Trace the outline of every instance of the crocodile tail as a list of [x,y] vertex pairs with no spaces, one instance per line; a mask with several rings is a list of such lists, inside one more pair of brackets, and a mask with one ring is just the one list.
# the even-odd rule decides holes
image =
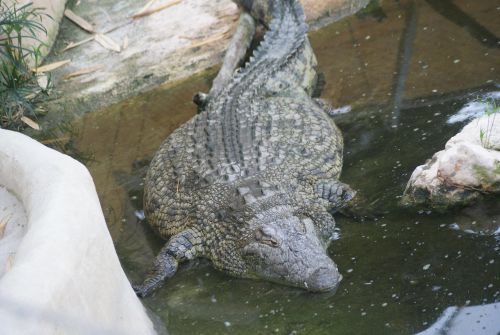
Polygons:
[[263,40],[253,53],[245,67],[248,68],[259,63],[259,61],[269,57],[274,58],[281,58],[285,60],[290,57],[303,45],[308,26],[305,22],[305,16],[303,8],[298,0],[233,0],[256,19],[267,25],[268,29]]
[[281,12],[283,7],[287,5],[292,5],[297,16],[305,23],[305,17],[302,5],[300,3],[298,0],[233,0],[238,6],[242,8],[250,14],[253,18],[262,23],[268,27],[271,22],[276,16],[276,12]]

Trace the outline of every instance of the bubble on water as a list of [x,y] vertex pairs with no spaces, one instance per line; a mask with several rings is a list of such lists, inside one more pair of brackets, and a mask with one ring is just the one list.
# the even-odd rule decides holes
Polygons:
[[441,290],[442,287],[437,285],[433,285],[431,290],[434,292],[438,292],[437,291]]
[[380,305],[383,307],[385,307],[389,304],[385,302]]
[[230,327],[231,325],[232,324],[228,321],[224,321],[224,325],[227,327]]
[[145,215],[144,210],[136,210],[135,212],[134,210],[134,214],[140,221],[141,219],[141,221],[145,219]]
[[335,228],[333,233],[331,237],[330,238],[331,241],[335,241],[340,239],[341,237],[341,233],[339,228]]
[[344,114],[349,112],[353,109],[352,108],[350,105],[346,105],[341,107],[332,109],[331,114],[335,115],[340,114]]

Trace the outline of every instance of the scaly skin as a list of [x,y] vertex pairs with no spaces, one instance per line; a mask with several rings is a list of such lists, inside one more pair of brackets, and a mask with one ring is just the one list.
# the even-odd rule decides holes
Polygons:
[[157,233],[168,241],[156,259],[152,272],[142,285],[134,287],[138,295],[145,296],[174,274],[179,262],[199,257],[209,258],[216,268],[235,276],[250,278],[259,278],[316,291],[335,289],[341,278],[336,266],[326,253],[336,223],[328,211],[342,207],[355,193],[346,185],[338,181],[342,165],[343,138],[340,131],[322,107],[313,101],[310,96],[316,81],[316,60],[306,36],[307,29],[302,8],[295,0],[239,0],[239,4],[255,18],[269,27],[264,39],[247,65],[236,73],[222,91],[209,99],[203,111],[171,134],[162,145],[152,160],[145,182],[145,212],[151,225]]

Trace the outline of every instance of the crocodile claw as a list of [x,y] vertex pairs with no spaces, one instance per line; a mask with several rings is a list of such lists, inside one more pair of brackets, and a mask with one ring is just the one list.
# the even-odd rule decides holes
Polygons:
[[193,101],[196,105],[200,107],[204,107],[207,104],[208,100],[208,94],[201,92],[197,92],[193,97]]
[[132,285],[132,287],[134,291],[139,298],[144,298],[146,295],[146,291],[142,285]]

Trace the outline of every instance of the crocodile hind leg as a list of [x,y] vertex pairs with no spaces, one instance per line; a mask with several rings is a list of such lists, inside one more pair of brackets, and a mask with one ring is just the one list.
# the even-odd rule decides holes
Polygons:
[[218,95],[227,85],[232,78],[235,70],[240,66],[240,64],[245,57],[248,49],[254,36],[256,27],[254,19],[248,13],[242,13],[239,19],[236,31],[230,42],[225,54],[222,66],[217,76],[213,81],[212,86],[208,94],[199,92],[193,97],[193,101],[200,107],[204,107],[211,98]]
[[193,229],[189,229],[172,236],[170,239],[157,256],[154,261],[152,269],[142,284],[133,286],[134,290],[139,297],[144,297],[148,295],[153,291],[162,286],[165,281],[176,273],[179,263],[183,261],[192,259],[196,257],[200,254],[202,244],[199,235]]

